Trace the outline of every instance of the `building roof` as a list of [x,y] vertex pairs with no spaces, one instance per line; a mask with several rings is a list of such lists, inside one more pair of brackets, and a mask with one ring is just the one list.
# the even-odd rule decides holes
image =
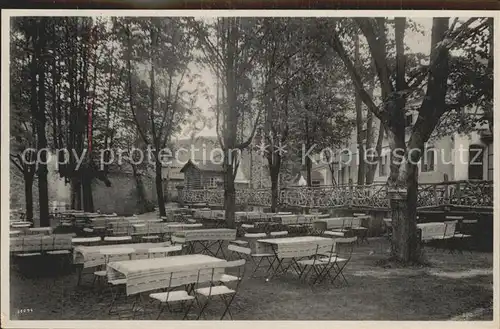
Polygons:
[[[201,171],[222,173],[224,172],[223,165],[219,164],[208,161],[195,160],[193,161],[189,160],[183,167],[179,169],[179,174],[183,174],[188,167],[189,166],[193,166]],[[242,170],[241,171],[241,166],[239,166],[236,175],[235,179],[235,183],[249,183],[249,180],[245,176]]]
[[194,166],[196,168],[201,171],[220,172],[224,172],[223,167],[221,164],[217,164],[212,162],[208,160],[204,161],[200,160],[193,160],[193,162],[190,158],[187,162],[180,170],[181,173],[184,173],[186,169],[190,166]]

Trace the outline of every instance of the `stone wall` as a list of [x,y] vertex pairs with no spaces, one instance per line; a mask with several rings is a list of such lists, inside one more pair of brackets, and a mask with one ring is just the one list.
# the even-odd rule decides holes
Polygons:
[[[131,173],[121,173],[115,172],[108,175],[112,185],[110,187],[106,187],[103,182],[96,180],[93,184],[93,194],[94,208],[102,213],[115,213],[126,216],[139,213],[137,202],[138,198],[135,179]],[[146,198],[147,200],[156,204],[157,200],[154,177],[153,178],[144,174],[142,178],[144,186]]]

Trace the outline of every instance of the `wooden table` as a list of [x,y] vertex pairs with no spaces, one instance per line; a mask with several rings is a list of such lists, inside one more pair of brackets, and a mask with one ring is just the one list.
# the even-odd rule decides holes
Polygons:
[[135,253],[147,254],[149,249],[155,247],[162,247],[171,245],[167,241],[162,243],[145,243],[125,244],[109,245],[87,246],[76,246],[73,252],[74,264],[82,264],[83,268],[96,267],[105,264],[105,260],[101,252],[104,250],[107,250],[121,248],[131,248],[135,250]]
[[[334,243],[333,239],[315,236],[301,236],[297,237],[291,237],[271,239],[261,239],[257,240],[258,243],[270,246],[272,247],[272,252],[274,253],[278,263],[269,279],[277,275],[279,270],[281,270],[280,274],[285,274],[291,266],[295,266],[295,270],[299,273],[300,267],[297,262],[300,258],[308,257],[330,251],[331,251]],[[283,261],[288,258],[291,261],[287,267],[283,268]]]
[[[236,229],[217,228],[215,229],[202,229],[186,230],[172,233],[174,236],[181,239],[188,244],[188,248],[189,252],[194,253],[195,251],[195,245],[198,244],[202,247],[202,253],[206,252],[207,253],[215,257],[216,257],[220,254],[225,258],[223,247],[223,241],[234,241],[236,238]],[[213,245],[217,246],[217,249],[215,253],[210,250]]]
[[126,291],[127,295],[132,295],[157,289],[165,288],[169,286],[170,274],[175,273],[172,279],[171,286],[175,286],[186,285],[196,283],[199,271],[205,269],[207,270],[200,272],[200,282],[206,282],[210,280],[213,268],[220,266],[216,271],[217,277],[225,272],[223,268],[226,261],[215,257],[199,254],[192,254],[190,255],[172,256],[170,257],[113,262],[107,264],[107,270],[108,280],[126,279]]

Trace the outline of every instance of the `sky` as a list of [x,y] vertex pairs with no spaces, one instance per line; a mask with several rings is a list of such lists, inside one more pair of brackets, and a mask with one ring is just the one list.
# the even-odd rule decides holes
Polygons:
[[[423,33],[418,33],[408,29],[405,34],[405,44],[409,47],[411,52],[419,52],[428,54],[430,51],[430,39],[432,24],[432,18],[427,17],[425,18],[417,18],[413,17],[412,20],[419,25]],[[202,69],[197,67],[193,64],[191,68],[195,74],[199,74],[210,91],[215,95],[216,81],[212,73],[207,69]],[[207,117],[214,117],[214,112],[208,109],[213,105],[202,97],[199,97],[197,104],[202,110],[203,114]],[[213,120],[214,125],[210,128],[206,128],[199,133],[198,136],[216,136],[215,124],[215,120]],[[178,138],[184,138],[189,136],[189,133],[185,127],[182,134]]]

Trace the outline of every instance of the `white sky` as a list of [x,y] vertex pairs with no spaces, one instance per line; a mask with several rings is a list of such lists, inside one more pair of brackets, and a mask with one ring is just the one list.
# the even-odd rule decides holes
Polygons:
[[[430,40],[432,24],[432,18],[426,17],[428,18],[410,18],[419,25],[423,33],[417,33],[407,29],[405,36],[405,44],[409,47],[411,52],[415,52],[430,53]],[[212,93],[215,96],[216,81],[211,72],[207,69],[199,69],[193,64],[192,66],[193,72],[198,74],[202,77],[203,81]],[[214,113],[208,109],[215,104],[210,103],[200,96],[198,100],[197,105],[202,109],[205,116],[209,117],[213,117]],[[216,136],[215,124],[215,120],[212,128],[206,128],[199,133],[198,136]],[[187,137],[189,134],[185,128],[183,133],[180,137]]]

